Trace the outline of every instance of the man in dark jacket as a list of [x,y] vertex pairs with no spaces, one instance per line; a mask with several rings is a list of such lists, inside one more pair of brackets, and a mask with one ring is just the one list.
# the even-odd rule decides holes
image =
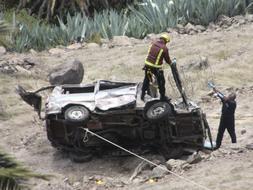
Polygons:
[[172,64],[171,60],[169,56],[168,49],[165,45],[170,42],[170,37],[167,33],[163,33],[157,41],[151,44],[150,49],[149,47],[148,55],[145,61],[145,68],[144,66],[145,74],[142,89],[141,99],[144,100],[144,97],[146,93],[146,91],[149,91],[149,84],[151,79],[150,74],[151,73],[155,76],[157,81],[161,100],[165,100],[169,99],[165,96],[165,82],[164,73],[162,69],[163,60],[165,60],[168,64]]
[[236,103],[235,98],[236,100],[236,94],[234,93],[228,94],[230,95],[226,97],[215,88],[213,88],[222,102],[222,115],[221,115],[219,127],[217,136],[216,141],[216,149],[220,148],[220,147],[222,143],[223,135],[225,131],[226,128],[231,138],[232,143],[236,143],[237,142],[236,138],[235,127],[235,118],[234,116],[236,107]]

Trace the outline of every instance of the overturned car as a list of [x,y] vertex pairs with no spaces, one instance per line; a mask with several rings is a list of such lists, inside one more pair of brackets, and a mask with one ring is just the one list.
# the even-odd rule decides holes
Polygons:
[[[208,136],[211,138],[210,130],[204,114],[198,106],[188,102],[184,93],[180,85],[178,85],[183,101],[183,108],[177,104],[173,104],[169,101],[161,101],[157,98],[147,96],[145,103],[140,99],[142,83],[113,82],[111,81],[100,80],[90,84],[51,86],[40,89],[35,92],[28,92],[20,86],[17,87],[17,91],[24,101],[33,106],[41,118],[42,97],[38,93],[44,90],[52,89],[52,91],[45,104],[45,114],[44,118],[48,139],[54,147],[70,152],[75,153],[75,160],[89,159],[94,155],[108,154],[123,155],[126,154],[111,144],[101,139],[106,139],[116,144],[136,153],[142,153],[148,150],[152,150],[160,152],[167,158],[174,158],[180,155],[184,148],[199,149],[203,148],[204,143]],[[175,72],[176,82],[180,82]],[[94,133],[102,138],[93,135],[87,131]]]

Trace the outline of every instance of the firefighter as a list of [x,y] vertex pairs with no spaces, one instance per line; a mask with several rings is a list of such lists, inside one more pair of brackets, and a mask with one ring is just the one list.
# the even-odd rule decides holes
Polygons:
[[234,92],[229,94],[228,96],[225,96],[214,87],[213,89],[216,94],[217,92],[218,97],[221,99],[222,103],[222,112],[219,125],[218,132],[216,140],[216,149],[220,148],[220,147],[222,143],[223,135],[225,131],[226,128],[231,138],[232,143],[236,143],[237,142],[236,138],[235,127],[235,119],[234,115],[236,107],[236,103],[235,98],[236,100],[236,95]]
[[145,61],[144,72],[145,70],[145,75],[143,83],[142,90],[141,98],[144,102],[144,97],[147,91],[148,93],[149,89],[149,84],[151,79],[150,74],[153,74],[156,78],[158,85],[161,100],[168,100],[168,99],[165,95],[165,84],[164,71],[162,70],[163,60],[164,60],[171,66],[172,62],[170,58],[166,44],[170,42],[170,37],[168,33],[163,33],[158,40],[152,43],[148,51],[148,53],[147,57]]

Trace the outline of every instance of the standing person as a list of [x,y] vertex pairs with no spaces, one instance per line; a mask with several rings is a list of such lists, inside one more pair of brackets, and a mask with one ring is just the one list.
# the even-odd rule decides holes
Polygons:
[[144,66],[145,74],[142,89],[141,99],[144,100],[144,97],[146,93],[146,91],[149,91],[150,75],[150,73],[154,74],[157,80],[160,95],[160,99],[163,100],[168,100],[168,99],[165,95],[165,82],[164,73],[162,69],[163,60],[164,60],[170,65],[172,64],[166,44],[170,42],[170,37],[168,33],[163,33],[158,40],[152,43],[149,49],[147,57],[145,61],[145,68]]
[[236,107],[236,103],[235,98],[236,100],[236,95],[235,93],[231,93],[227,96],[225,96],[214,87],[213,89],[218,95],[222,102],[222,112],[219,125],[218,132],[216,140],[216,149],[220,148],[225,130],[226,128],[231,138],[232,143],[236,143],[237,142],[236,138],[235,127],[235,118],[234,116]]

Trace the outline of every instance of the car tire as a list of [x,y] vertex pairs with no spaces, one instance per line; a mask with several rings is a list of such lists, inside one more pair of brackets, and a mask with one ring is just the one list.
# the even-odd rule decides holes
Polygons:
[[90,114],[88,109],[82,106],[70,106],[72,107],[67,108],[64,114],[65,120],[69,122],[78,123],[82,123],[88,121]]
[[148,108],[146,110],[145,114],[146,118],[150,121],[158,121],[164,119],[170,115],[172,115],[172,109],[170,104],[166,102],[162,102],[158,101],[160,102],[155,102],[148,106]]
[[69,153],[69,156],[72,162],[78,163],[82,163],[91,161],[93,157],[94,156],[90,153],[85,154],[77,153]]

